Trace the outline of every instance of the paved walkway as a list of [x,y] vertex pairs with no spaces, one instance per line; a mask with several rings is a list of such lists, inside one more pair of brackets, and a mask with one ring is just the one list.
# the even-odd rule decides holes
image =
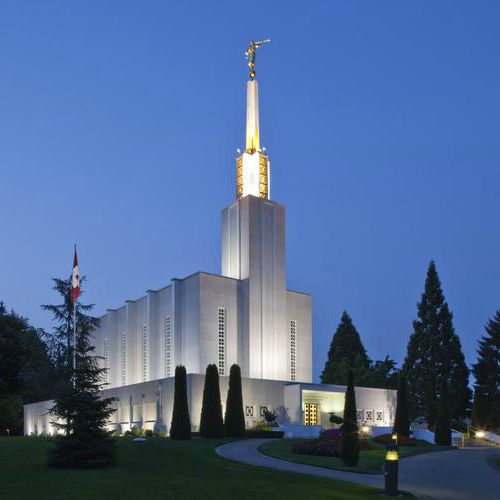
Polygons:
[[[487,463],[488,459],[499,453],[497,448],[471,448],[465,449],[428,453],[405,458],[399,462],[399,488],[408,491],[422,498],[441,500],[498,500],[500,496],[500,472]],[[216,448],[216,453],[225,458],[253,465],[353,482],[376,487],[383,488],[383,475],[363,474],[333,470],[281,460],[264,455],[256,450],[269,439],[253,439],[233,442]]]

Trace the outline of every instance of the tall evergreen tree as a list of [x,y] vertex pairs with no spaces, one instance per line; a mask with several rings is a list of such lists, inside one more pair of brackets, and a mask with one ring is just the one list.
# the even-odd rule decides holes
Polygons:
[[419,417],[424,417],[432,428],[436,422],[438,397],[441,385],[445,380],[449,385],[449,395],[451,418],[460,418],[464,416],[470,399],[470,391],[468,387],[468,381],[469,371],[466,365],[459,338],[454,331],[451,313],[444,297],[435,264],[432,260],[428,269],[424,292],[418,305],[418,319],[414,321],[413,326],[414,331],[409,340],[407,354],[403,367],[403,371],[407,377],[409,392],[410,411],[412,418]]
[[473,372],[475,379],[475,388],[472,418],[472,422],[474,426],[494,429],[500,426],[500,310],[498,310],[493,318],[489,320],[485,328],[486,333],[478,342],[479,346],[477,350],[478,356],[477,363],[473,365]]
[[187,440],[191,439],[191,427],[187,395],[187,379],[185,366],[180,365],[176,367],[175,374],[174,401],[173,410],[170,433],[170,438],[177,440]]
[[244,435],[245,431],[245,423],[243,405],[241,378],[241,372],[240,368],[237,364],[233,364],[230,369],[229,382],[229,387],[227,397],[224,425],[226,435],[230,437],[240,437]]
[[339,324],[332,340],[328,354],[328,358],[325,364],[321,377],[321,382],[325,384],[340,384],[345,385],[348,381],[348,372],[353,370],[356,380],[360,380],[365,376],[370,364],[368,356],[350,316],[344,310]]
[[200,423],[200,433],[202,437],[209,438],[221,438],[224,434],[224,428],[220,392],[218,370],[216,364],[208,364],[206,371]]
[[437,419],[435,429],[435,444],[446,446],[451,446],[451,431],[450,408],[450,404],[446,382],[443,382],[441,388],[439,397]]
[[354,466],[358,464],[359,460],[359,441],[355,395],[353,375],[351,370],[348,375],[348,380],[346,392],[343,419],[343,423],[341,429],[342,435],[340,457],[346,466]]
[[394,425],[394,432],[401,436],[409,437],[410,433],[410,426],[407,391],[407,385],[406,378],[402,373],[399,378],[399,382],[397,394],[397,401]]
[[8,428],[11,435],[22,434],[23,430],[23,405],[37,401],[51,399],[55,396],[53,389],[55,372],[43,337],[44,333],[30,325],[27,319],[20,316],[13,311],[7,312],[4,304],[0,302],[0,435]]
[[[116,452],[114,441],[106,429],[106,425],[114,410],[111,406],[115,398],[100,398],[100,391],[104,388],[103,377],[106,369],[99,366],[99,357],[93,354],[95,349],[92,343],[92,333],[99,325],[99,319],[83,313],[93,309],[92,305],[82,306],[77,302],[76,329],[76,370],[72,366],[72,360],[68,357],[67,376],[56,397],[50,413],[57,418],[53,423],[59,429],[64,431],[64,435],[58,437],[54,448],[49,451],[48,465],[59,468],[94,468],[114,465]],[[62,291],[70,292],[69,279]],[[64,297],[64,303],[73,309],[71,302]],[[55,319],[59,322],[59,316],[55,314]]]

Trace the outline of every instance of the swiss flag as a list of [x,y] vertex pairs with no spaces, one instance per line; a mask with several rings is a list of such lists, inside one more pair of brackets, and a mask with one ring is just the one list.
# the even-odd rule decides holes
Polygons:
[[75,244],[74,255],[74,260],[72,276],[71,289],[71,298],[74,303],[77,299],[80,292],[80,277],[78,269],[78,260],[77,256],[76,245]]

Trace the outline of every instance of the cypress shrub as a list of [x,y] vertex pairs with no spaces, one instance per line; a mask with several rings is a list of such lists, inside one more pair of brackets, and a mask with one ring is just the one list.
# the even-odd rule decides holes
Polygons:
[[443,383],[441,389],[438,407],[438,411],[435,429],[435,444],[446,446],[451,446],[451,424],[448,394],[446,383]]
[[186,370],[184,366],[177,366],[175,372],[174,404],[172,418],[170,433],[170,438],[178,440],[189,440],[191,437],[191,426],[188,406],[187,393]]
[[243,405],[241,378],[241,372],[240,368],[237,364],[233,364],[230,369],[229,382],[229,387],[227,397],[225,417],[224,422],[225,434],[230,437],[240,437],[244,435],[245,431],[245,425]]
[[406,378],[402,373],[399,378],[399,384],[397,394],[397,402],[394,425],[394,431],[400,436],[409,437],[410,433],[410,429],[409,410]]
[[200,425],[200,435],[205,438],[221,438],[224,434],[224,428],[220,392],[218,370],[216,364],[208,364],[206,371]]
[[357,416],[354,385],[352,371],[349,371],[348,378],[348,383],[345,398],[345,402],[343,420],[343,424],[341,428],[342,434],[340,457],[345,465],[352,466],[358,465],[359,459],[359,441],[357,421]]

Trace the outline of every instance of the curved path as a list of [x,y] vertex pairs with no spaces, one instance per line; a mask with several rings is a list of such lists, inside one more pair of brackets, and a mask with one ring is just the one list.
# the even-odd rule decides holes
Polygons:
[[[488,459],[499,453],[497,448],[471,448],[465,449],[428,453],[407,457],[400,461],[399,472],[399,489],[409,491],[420,497],[441,500],[498,500],[500,490],[500,472],[487,463]],[[225,458],[253,465],[353,482],[383,489],[383,475],[363,474],[328,469],[285,461],[261,454],[256,448],[270,439],[252,439],[232,442],[216,448],[216,453]]]

